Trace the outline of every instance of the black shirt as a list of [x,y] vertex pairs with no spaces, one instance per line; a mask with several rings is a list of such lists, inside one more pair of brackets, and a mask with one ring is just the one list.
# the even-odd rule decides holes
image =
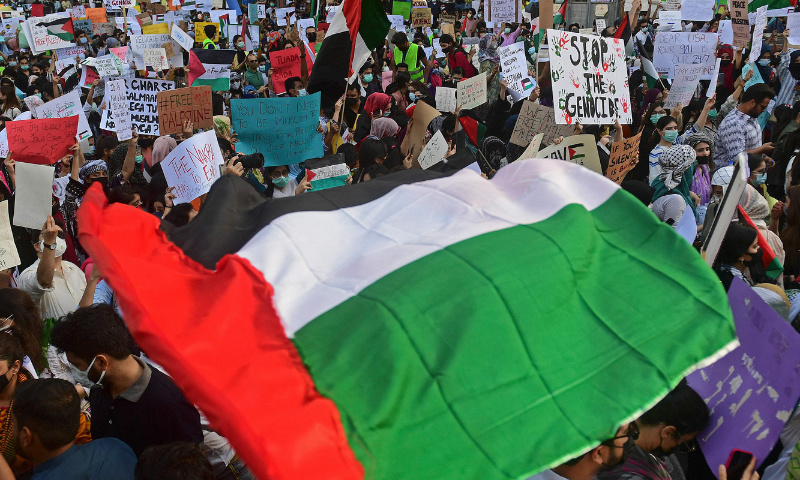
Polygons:
[[133,356],[145,369],[142,375],[130,388],[113,400],[107,390],[100,386],[93,386],[90,392],[90,402],[92,414],[91,438],[115,437],[129,445],[138,457],[148,446],[164,444],[176,441],[185,441],[199,444],[203,442],[203,435],[198,411],[183,395],[176,385],[166,375]]

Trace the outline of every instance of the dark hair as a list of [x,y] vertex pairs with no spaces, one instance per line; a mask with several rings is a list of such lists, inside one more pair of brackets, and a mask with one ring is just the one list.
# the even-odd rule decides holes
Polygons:
[[139,458],[134,471],[135,480],[215,480],[214,472],[208,460],[197,444],[189,442],[173,442],[171,443],[151,446],[144,450]]
[[[128,204],[135,199],[135,195],[139,195],[139,192],[132,186],[128,184],[111,189],[109,196],[109,204],[117,203]],[[141,195],[140,198],[141,201]]]
[[97,355],[104,354],[118,360],[126,359],[131,353],[132,339],[122,319],[117,313],[113,307],[107,304],[98,304],[87,307],[81,307],[65,316],[51,328],[50,343],[61,352],[68,352],[88,363]]
[[409,73],[408,75],[408,72],[398,72],[395,76],[395,84],[399,87],[397,88],[401,88],[409,83],[410,83],[411,78]]
[[397,32],[392,36],[391,43],[396,45],[399,44],[403,44],[408,42],[408,38],[405,33],[401,32]]
[[351,169],[355,167],[357,159],[357,151],[355,146],[348,143],[346,143],[339,146],[336,153],[339,154],[343,154],[345,158],[345,162],[347,166]]
[[400,150],[400,144],[397,138],[393,137],[385,137],[380,140],[382,141],[386,147],[388,153],[383,165],[391,171],[397,167],[406,168],[403,164],[404,157]]
[[[20,336],[21,336],[19,329],[12,325],[12,326],[8,331],[4,332],[0,332],[0,361],[7,361],[10,369],[16,361],[23,362],[25,355]],[[10,331],[11,334],[5,333]]]
[[97,158],[101,158],[105,149],[107,149],[113,152],[119,144],[119,142],[115,134],[110,136],[102,136],[96,144],[95,155]]
[[452,36],[448,34],[442,34],[440,38],[440,43],[445,42],[443,43],[452,44],[454,43],[454,40]]
[[208,25],[204,26],[203,30],[206,36],[213,41],[213,40],[216,36],[216,32],[217,28],[213,25]]
[[752,86],[743,93],[741,103],[746,103],[754,99],[758,103],[763,102],[764,99],[771,99],[775,97],[775,93],[773,89],[768,86],[767,84],[761,83]]
[[653,407],[642,415],[638,421],[643,425],[649,426],[658,425],[662,423],[668,426],[674,426],[681,436],[700,432],[707,426],[710,416],[708,407],[702,397],[683,380],[680,384]]
[[666,116],[660,118],[657,123],[649,141],[651,148],[660,142],[661,136],[658,130],[662,130],[668,125],[673,122],[677,124],[677,120],[673,117],[669,115],[664,115]]
[[13,327],[14,335],[18,337],[25,354],[29,357],[35,368],[42,369],[45,365],[42,352],[42,337],[43,325],[36,306],[30,296],[23,290],[12,288],[0,289],[0,317],[6,318],[13,315]]
[[761,154],[754,154],[748,153],[748,164],[750,172],[756,170],[761,164],[765,162],[765,156]]
[[404,68],[408,71],[409,67],[406,63],[402,62],[401,63],[397,63],[395,66],[396,70],[399,70],[400,68]]
[[800,251],[800,185],[795,185],[790,187],[787,193],[787,197],[789,201],[789,205],[786,212],[787,220],[785,229],[781,232],[780,237],[784,245],[786,256],[784,264],[790,266],[796,265],[798,256],[798,251]]
[[360,86],[357,81],[354,81],[354,82],[347,85],[346,90],[347,91],[358,90],[360,93]]
[[296,76],[295,76],[287,78],[284,82],[284,86],[286,91],[294,89],[296,82],[302,82],[301,78]]
[[451,76],[454,75],[458,74],[464,76],[465,74],[464,68],[459,66],[455,67],[454,67],[451,72]]
[[80,398],[74,386],[68,381],[61,379],[31,379],[19,384],[14,395],[13,416],[19,430],[26,427],[38,438],[44,448],[50,451],[56,450],[74,441],[80,427]]
[[359,168],[363,170],[377,163],[376,158],[386,158],[388,152],[385,144],[379,140],[372,138],[367,138],[362,143],[358,150]]
[[388,174],[389,172],[387,168],[382,165],[375,164],[363,170],[361,177],[361,182],[363,179],[368,173],[370,175],[370,179],[374,179]]
[[212,110],[214,116],[219,115],[224,115],[224,100],[223,96],[216,92],[212,92]]
[[188,224],[190,220],[189,214],[194,209],[190,203],[182,203],[174,206],[166,216],[164,216],[163,220],[167,221],[178,227]]
[[750,226],[737,223],[731,223],[726,232],[715,261],[715,265],[724,263],[731,265],[737,262],[742,255],[746,254],[753,242],[757,237],[757,230]]

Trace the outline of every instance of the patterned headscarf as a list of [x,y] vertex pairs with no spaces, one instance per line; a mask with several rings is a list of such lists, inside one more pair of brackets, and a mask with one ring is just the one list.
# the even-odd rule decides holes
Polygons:
[[710,134],[704,129],[700,131],[693,134],[686,140],[685,144],[689,145],[694,149],[698,144],[703,143],[707,143],[711,149],[710,155],[713,156],[714,140]]
[[765,219],[769,216],[770,212],[768,201],[753,187],[748,184],[739,202],[746,214],[750,217],[754,224],[767,228]]
[[687,145],[675,145],[667,150],[659,159],[659,163],[662,169],[664,182],[667,189],[671,190],[677,187],[681,182],[683,174],[690,168],[696,159],[696,154],[693,148]]
[[493,34],[487,33],[480,39],[479,44],[479,48],[478,55],[480,64],[481,63],[487,60],[494,62],[499,62],[499,55],[496,49],[496,43],[494,47],[491,45],[495,38]]
[[390,118],[382,118],[384,117],[373,120],[370,135],[377,137],[379,139],[386,137],[392,137],[396,135],[400,128],[394,120]]
[[91,160],[82,166],[79,171],[79,177],[82,181],[88,176],[96,172],[100,171],[104,171],[108,172],[108,167],[107,163],[103,160]]
[[[701,204],[705,205],[710,201],[711,189],[708,166],[704,164],[698,166],[695,172],[691,190],[700,197]],[[706,130],[702,130],[692,135],[684,142],[693,148],[699,144],[704,143],[708,144],[710,149],[709,156],[713,155],[714,141],[712,136],[708,134]]]
[[711,186],[722,186],[723,196],[726,191],[728,186],[731,182],[734,169],[734,166],[726,166],[716,170],[713,176],[712,175]]

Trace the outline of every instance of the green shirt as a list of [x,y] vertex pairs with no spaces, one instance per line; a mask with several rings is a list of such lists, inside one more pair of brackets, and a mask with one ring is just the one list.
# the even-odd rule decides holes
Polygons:
[[248,68],[245,72],[245,77],[247,84],[252,86],[256,88],[256,90],[265,85],[264,78],[263,74],[259,71],[253,71]]

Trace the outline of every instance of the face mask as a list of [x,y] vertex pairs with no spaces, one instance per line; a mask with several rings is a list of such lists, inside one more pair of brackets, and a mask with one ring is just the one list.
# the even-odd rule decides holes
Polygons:
[[445,53],[449,53],[450,49],[449,45],[448,47],[442,47],[442,52]]
[[310,43],[312,43],[316,42],[316,38],[317,36],[316,32],[312,32],[307,34],[307,37]]
[[7,375],[11,371],[9,370],[10,371],[5,373],[7,374],[0,375],[0,391],[4,391],[10,383],[10,380]]
[[281,176],[281,177],[272,179],[272,182],[274,186],[280,189],[284,188],[287,184],[290,178]]
[[[67,246],[65,240],[57,236],[56,242],[55,257],[60,257],[65,253]],[[39,248],[43,253],[45,251],[44,240],[39,241]]]
[[298,91],[298,96],[305,96],[307,95],[307,91],[305,89],[301,89],[299,90]]
[[238,48],[243,49],[245,48],[245,43],[243,42],[238,42],[236,45]]
[[365,74],[363,77],[363,81],[367,83],[371,83],[373,80],[373,75],[371,74]]
[[666,116],[663,114],[652,114],[650,118],[652,124],[655,125],[661,117]]
[[471,18],[469,19],[473,18],[473,14],[471,13],[470,12],[467,16],[469,17],[467,18]]
[[433,33],[437,35],[438,35],[439,31],[438,29],[433,29]]
[[709,111],[707,116],[712,119],[716,118],[718,114],[718,112],[716,108],[713,109]]
[[135,158],[135,163],[140,164],[141,164],[143,160],[143,156],[141,155],[137,155]]
[[665,131],[663,135],[663,138],[666,142],[673,143],[675,142],[678,136],[678,131],[676,130],[668,130],[670,131]]
[[92,155],[94,155],[95,151],[95,147],[94,145],[90,145],[87,151],[87,154]]
[[[88,373],[91,369],[97,357],[95,356],[89,366],[86,370],[82,372],[87,378],[88,380]],[[97,382],[93,382],[97,385],[101,385],[101,383],[104,377],[106,371],[104,369],[101,373],[100,377]]]
[[505,34],[509,34],[511,32],[510,28],[505,28],[504,31]]
[[95,178],[92,182],[92,184],[96,183],[100,183],[103,187],[105,190],[108,186],[109,181],[108,177],[98,177],[100,178]]
[[439,70],[437,69],[432,69],[431,72],[432,75],[437,75],[439,74]]
[[270,7],[274,7],[276,5],[274,3],[270,3]]
[[760,186],[764,184],[767,178],[767,174],[765,171],[764,173],[758,174],[756,175],[755,180],[752,180],[752,183],[756,186]]
[[86,44],[88,43],[88,39],[84,37],[83,36],[80,40],[80,43],[85,45]]
[[27,70],[29,69],[29,65],[22,65],[19,67],[23,70]]
[[411,92],[407,95],[409,96],[409,100],[413,103],[415,103],[417,99],[417,97],[415,93]]
[[799,80],[800,80],[800,64],[796,63],[792,63],[789,65],[789,69],[790,73],[794,79]]
[[768,66],[770,63],[770,59],[759,59],[758,61],[758,65],[764,67]]
[[153,215],[160,219],[163,218],[163,212],[153,212]]
[[266,65],[262,65],[260,66],[259,67],[259,71],[263,73],[266,73],[267,71]]
[[702,156],[697,156],[696,159],[698,163],[703,165],[708,164],[708,162],[710,158],[710,156],[706,155]]
[[9,64],[10,67],[14,67],[17,66],[17,62],[15,61],[10,61]]
[[712,196],[712,201],[715,203],[720,204],[722,201],[723,195],[719,194],[716,194]]
[[383,112],[383,117],[389,117],[391,115],[391,111],[390,110],[386,110],[388,111]]
[[278,30],[279,34],[283,35],[285,34],[285,30],[281,29]]
[[234,82],[230,82],[230,85],[231,89],[237,90],[240,89],[241,85],[241,82],[239,81],[232,81]]
[[478,13],[477,16],[477,18],[482,18],[482,13]]
[[42,97],[41,93],[37,93],[33,95],[41,99]]
[[529,55],[534,55],[536,52],[536,48],[532,46],[528,50]]
[[720,61],[721,65],[721,66],[726,67],[732,64],[732,60],[728,59],[729,60],[724,59]]
[[345,105],[349,106],[353,106],[357,104],[359,100],[358,98],[346,98],[345,101]]

